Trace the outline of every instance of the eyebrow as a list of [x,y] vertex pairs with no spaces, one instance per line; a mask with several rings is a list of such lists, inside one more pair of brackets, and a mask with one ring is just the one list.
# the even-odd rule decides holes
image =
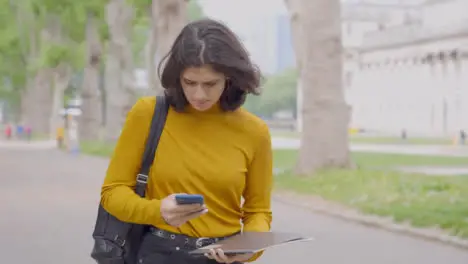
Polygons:
[[[219,79],[214,79],[209,81],[203,82],[205,84],[216,83],[220,81],[222,79],[217,78]],[[183,77],[183,79],[185,82],[196,83],[197,83],[196,81]]]

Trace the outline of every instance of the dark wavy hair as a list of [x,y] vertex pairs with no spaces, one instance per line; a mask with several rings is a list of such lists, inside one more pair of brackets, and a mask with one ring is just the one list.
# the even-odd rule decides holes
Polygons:
[[189,67],[199,67],[203,65],[209,65],[216,71],[224,74],[227,78],[224,90],[220,98],[220,105],[223,111],[234,111],[244,104],[246,97],[249,93],[256,95],[260,94],[259,88],[261,79],[261,74],[259,68],[253,64],[246,49],[236,35],[225,25],[220,22],[210,19],[203,19],[189,23],[185,26],[177,37],[169,52],[161,61],[158,68],[159,77],[169,102],[177,111],[183,112],[188,102],[183,92],[180,79],[183,71]]

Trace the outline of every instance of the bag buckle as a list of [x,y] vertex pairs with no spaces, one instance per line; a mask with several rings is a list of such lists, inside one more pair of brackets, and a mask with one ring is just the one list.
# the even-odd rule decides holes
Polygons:
[[124,247],[126,242],[126,240],[125,239],[121,239],[117,234],[114,238],[114,240],[120,247]]
[[149,177],[146,175],[142,174],[138,174],[137,177],[136,181],[139,183],[144,184],[146,184],[148,180]]

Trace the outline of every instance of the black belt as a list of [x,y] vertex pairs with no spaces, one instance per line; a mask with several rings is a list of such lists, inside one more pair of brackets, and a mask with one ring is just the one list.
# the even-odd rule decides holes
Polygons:
[[216,243],[231,236],[212,238],[200,238],[187,236],[182,234],[178,234],[152,227],[151,226],[150,230],[151,234],[164,239],[172,240],[175,244],[189,248],[197,249],[211,244]]

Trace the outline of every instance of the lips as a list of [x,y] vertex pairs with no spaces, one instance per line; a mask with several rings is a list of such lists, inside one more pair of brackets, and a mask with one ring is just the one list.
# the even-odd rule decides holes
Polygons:
[[194,102],[195,105],[198,106],[202,107],[208,104],[208,101],[204,101],[202,102]]

